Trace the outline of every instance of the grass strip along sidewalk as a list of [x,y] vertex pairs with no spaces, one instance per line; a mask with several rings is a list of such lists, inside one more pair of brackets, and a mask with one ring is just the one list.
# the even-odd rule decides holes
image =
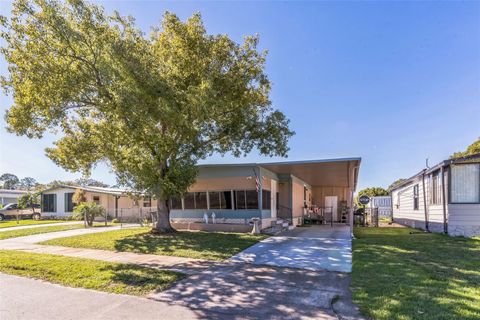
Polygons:
[[0,221],[0,228],[5,228],[21,226],[34,225],[48,224],[57,223],[68,222],[70,221],[60,220],[19,220],[17,224],[17,220],[3,220],[5,221]]
[[125,229],[93,234],[89,234],[63,238],[54,239],[42,242],[40,244],[80,248],[99,249],[113,251],[143,253],[211,260],[223,260],[228,258],[251,246],[261,240],[266,238],[266,235],[254,235],[246,233],[197,232],[180,231],[175,233],[163,235],[157,235],[150,233],[151,228],[136,228],[132,229]]
[[47,281],[71,287],[80,287],[113,293],[143,296],[155,290],[163,290],[167,288],[174,282],[182,278],[182,274],[175,272],[150,268],[129,264],[114,263],[88,259],[42,254],[0,250],[0,272],[13,275],[24,276]]
[[480,319],[480,239],[456,238],[440,234],[425,233],[409,228],[356,228],[355,233],[356,238],[353,243],[353,258],[352,285],[354,302],[358,304],[363,313],[375,319],[459,319],[467,320]]
[[[38,234],[54,232],[71,230],[84,228],[84,224],[71,224],[69,225],[49,226],[24,229],[5,231],[0,232],[0,240],[6,239],[26,236]],[[94,227],[105,227],[105,223],[94,223]],[[107,226],[113,226],[110,222]]]

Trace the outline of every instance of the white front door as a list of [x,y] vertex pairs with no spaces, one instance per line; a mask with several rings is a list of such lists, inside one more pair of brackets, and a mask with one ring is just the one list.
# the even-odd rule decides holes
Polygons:
[[277,181],[276,181],[272,179],[271,182],[271,217],[274,219],[278,218],[277,217],[277,199],[276,195],[277,191]]
[[[330,213],[330,209],[331,207],[332,217],[333,221],[338,221],[338,214],[337,209],[338,197],[336,196],[326,196],[325,199],[325,204],[326,212],[329,213]],[[328,215],[327,218],[328,220]]]

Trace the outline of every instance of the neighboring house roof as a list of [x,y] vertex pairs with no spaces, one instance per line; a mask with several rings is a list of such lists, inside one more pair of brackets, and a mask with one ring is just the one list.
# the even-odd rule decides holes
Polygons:
[[42,193],[43,193],[57,189],[65,188],[72,189],[80,189],[85,191],[98,193],[107,194],[118,196],[125,195],[129,193],[132,193],[133,191],[128,189],[110,188],[101,187],[89,186],[79,186],[61,185],[57,185],[50,188],[43,190]]
[[28,193],[30,191],[22,190],[18,190],[4,189],[0,189],[0,197],[9,198],[16,198],[21,196],[24,194]]
[[478,163],[480,160],[480,153],[476,153],[468,156],[461,157],[445,160],[427,169],[422,170],[413,176],[407,179],[390,190],[393,191],[405,186],[411,183],[424,174],[428,174],[440,169],[442,167],[447,167],[453,164],[469,163],[472,162]]

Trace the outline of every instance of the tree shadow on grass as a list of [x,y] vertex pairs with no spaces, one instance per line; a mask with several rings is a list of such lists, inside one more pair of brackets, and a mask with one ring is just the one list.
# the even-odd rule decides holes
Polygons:
[[357,238],[354,242],[353,271],[352,275],[353,279],[354,299],[368,315],[378,319],[480,319],[480,241],[472,239],[448,237],[444,235],[420,233],[410,234],[411,229],[396,230],[388,235],[388,230],[356,230]]
[[116,264],[100,269],[111,273],[111,279],[110,287],[118,287],[121,292],[124,293],[138,295],[145,295],[153,291],[164,290],[171,286],[175,282],[184,278],[183,274],[177,272],[166,270],[161,270],[130,264]]

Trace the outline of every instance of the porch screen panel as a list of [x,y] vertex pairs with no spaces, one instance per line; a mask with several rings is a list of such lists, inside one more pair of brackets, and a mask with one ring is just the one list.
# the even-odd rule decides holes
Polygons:
[[246,206],[245,191],[243,190],[237,190],[239,191],[235,191],[236,203],[236,209],[242,209],[242,210],[247,208]]
[[185,209],[195,209],[195,198],[194,193],[186,193],[184,197],[184,205]]
[[219,209],[221,208],[220,201],[220,193],[218,192],[209,191],[209,203],[210,209]]
[[259,209],[258,196],[258,194],[256,190],[247,190],[245,191],[246,199],[246,204],[247,208],[245,209]]
[[480,203],[480,164],[465,164],[463,165],[456,165],[451,167],[451,201],[454,203]]
[[262,209],[267,210],[271,209],[271,191],[266,190],[262,190]]
[[231,191],[223,191],[219,193],[220,199],[220,203],[221,209],[233,209]]
[[172,197],[171,200],[171,208],[174,210],[180,210],[182,209],[182,205],[181,198],[179,197]]
[[195,209],[207,209],[207,193],[205,192],[196,192],[195,195]]

